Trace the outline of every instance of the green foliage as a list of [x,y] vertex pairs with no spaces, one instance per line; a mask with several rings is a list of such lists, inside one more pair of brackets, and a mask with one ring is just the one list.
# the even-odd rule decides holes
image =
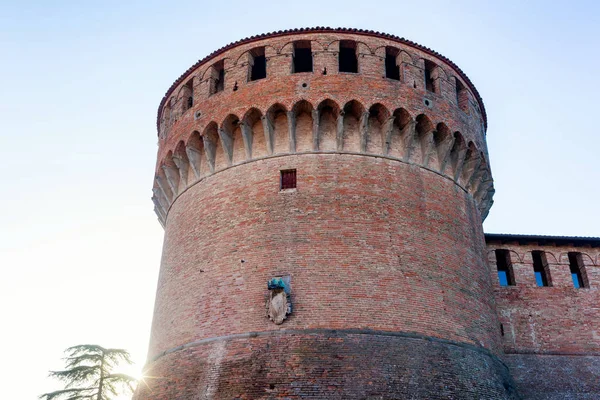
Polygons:
[[122,349],[107,349],[97,345],[85,345],[72,346],[65,350],[65,370],[57,371],[50,371],[49,376],[56,378],[66,384],[64,389],[40,395],[39,398],[45,400],[108,400],[124,392],[132,392],[136,380],[132,377],[124,374],[111,372],[119,363],[123,362],[128,364],[132,363],[129,353]]

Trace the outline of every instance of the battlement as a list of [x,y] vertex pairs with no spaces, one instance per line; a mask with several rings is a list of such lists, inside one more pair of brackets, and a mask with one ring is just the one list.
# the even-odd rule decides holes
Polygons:
[[187,188],[209,176],[234,166],[286,154],[335,153],[379,157],[419,166],[453,181],[475,199],[483,220],[490,209],[494,191],[485,142],[485,114],[482,101],[468,78],[448,59],[426,48],[405,40],[373,32],[320,28],[263,35],[234,43],[200,61],[175,82],[161,103],[158,124],[160,138],[153,199],[159,220],[164,224],[171,205]]

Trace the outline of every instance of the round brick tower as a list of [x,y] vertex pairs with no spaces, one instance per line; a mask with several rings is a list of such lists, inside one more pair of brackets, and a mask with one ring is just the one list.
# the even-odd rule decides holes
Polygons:
[[448,59],[427,48],[401,38],[376,32],[346,29],[316,28],[271,33],[240,40],[203,58],[177,79],[161,102],[158,113],[159,150],[153,192],[156,213],[166,230],[146,372],[146,384],[140,384],[134,399],[234,399],[287,398],[428,399],[449,398],[516,399],[509,372],[500,359],[500,330],[492,300],[491,279],[485,262],[482,222],[492,203],[493,188],[486,148],[486,116],[481,98],[467,76]]

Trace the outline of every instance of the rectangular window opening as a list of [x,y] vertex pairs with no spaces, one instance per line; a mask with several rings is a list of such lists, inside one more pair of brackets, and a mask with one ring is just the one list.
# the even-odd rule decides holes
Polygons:
[[340,41],[339,62],[339,72],[343,72],[358,73],[358,64],[356,42],[343,40]]
[[426,60],[425,61],[425,84],[426,90],[432,92],[436,93],[435,86],[435,82],[433,77],[435,68],[436,68],[436,64],[430,61]]
[[515,285],[514,275],[509,251],[504,249],[496,249],[495,252],[497,264],[497,269],[499,282],[501,286],[511,286]]
[[468,94],[467,90],[460,80],[456,79],[456,91],[457,103],[460,109],[465,112],[468,112]]
[[574,287],[577,288],[584,288],[589,287],[589,285],[581,253],[575,252],[569,252],[568,255],[569,262],[571,275]]
[[265,50],[264,46],[259,48],[256,48],[250,51],[249,55],[250,73],[250,81],[260,80],[266,78],[266,63]]
[[224,61],[222,60],[213,65],[212,67],[209,91],[211,95],[220,92],[224,90],[224,78],[225,74],[224,65]]
[[397,64],[397,60],[399,52],[399,50],[392,47],[386,47],[385,71],[386,78],[396,80],[400,80],[400,68]]
[[184,98],[185,104],[185,110],[187,110],[193,107],[193,79],[190,79],[185,85],[186,94],[186,98]]
[[313,72],[313,60],[312,56],[311,45],[309,41],[298,41],[294,43],[293,62],[293,66],[292,73]]
[[280,173],[280,190],[291,189],[297,188],[296,187],[296,169],[293,169],[289,170],[281,170]]
[[537,286],[542,287],[551,286],[551,281],[549,271],[549,266],[546,257],[545,252],[541,251],[532,251],[533,264],[534,268],[534,272]]

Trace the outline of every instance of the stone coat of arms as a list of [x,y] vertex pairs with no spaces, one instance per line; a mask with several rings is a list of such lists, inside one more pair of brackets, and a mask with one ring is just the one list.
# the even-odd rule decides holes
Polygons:
[[278,325],[282,324],[283,322],[292,311],[292,306],[290,294],[289,278],[287,283],[285,278],[274,278],[268,281],[269,296],[266,303],[267,315],[271,321]]

